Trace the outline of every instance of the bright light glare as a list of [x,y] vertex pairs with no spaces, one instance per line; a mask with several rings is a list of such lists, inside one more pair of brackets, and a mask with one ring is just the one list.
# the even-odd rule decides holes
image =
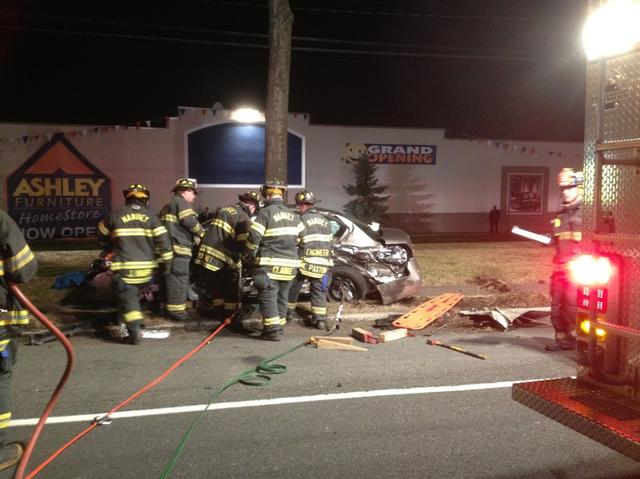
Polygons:
[[243,108],[232,111],[231,118],[232,119],[239,122],[247,123],[264,122],[265,120],[264,114],[257,110],[249,108]]
[[581,285],[603,285],[609,282],[612,272],[612,267],[608,258],[604,257],[595,257],[588,255],[582,255],[570,262],[569,266],[572,278],[575,283]]
[[[590,330],[591,324],[590,320],[584,320],[580,322],[580,328],[584,333],[589,334]],[[604,329],[600,328],[596,328],[596,336],[600,338],[604,338],[606,336],[606,332]]]
[[603,57],[621,54],[632,50],[635,44],[640,42],[640,4],[635,0],[610,0],[607,4],[596,10],[588,17],[583,29],[582,38],[583,44],[588,60],[593,60]]

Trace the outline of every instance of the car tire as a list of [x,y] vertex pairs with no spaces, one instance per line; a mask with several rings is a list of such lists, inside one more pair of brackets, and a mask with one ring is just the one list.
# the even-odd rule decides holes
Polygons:
[[330,302],[340,302],[342,299],[341,287],[346,286],[352,295],[351,303],[365,298],[368,291],[369,287],[367,282],[363,275],[356,270],[347,266],[336,266],[331,271],[331,280],[327,292],[327,297]]

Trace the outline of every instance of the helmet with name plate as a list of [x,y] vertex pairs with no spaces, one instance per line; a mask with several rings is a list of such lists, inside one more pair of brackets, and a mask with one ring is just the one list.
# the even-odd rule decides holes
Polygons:
[[284,181],[278,178],[272,178],[267,180],[260,190],[262,196],[266,198],[266,197],[274,195],[283,196],[285,195],[287,188]]
[[145,204],[145,206],[148,202],[150,197],[150,192],[143,184],[137,183],[135,184],[131,184],[128,188],[123,190],[123,195],[126,201],[137,200]]
[[193,190],[197,195],[198,191],[197,184],[197,180],[192,178],[181,178],[176,181],[175,185],[172,190],[174,192],[185,190]]
[[558,175],[557,180],[558,186],[562,188],[570,188],[583,185],[584,180],[583,173],[579,171],[575,171],[571,168],[563,168]]
[[295,201],[296,205],[301,205],[306,204],[313,205],[321,200],[317,200],[313,192],[306,190],[298,192],[295,196]]
[[252,191],[248,191],[243,193],[238,196],[239,200],[245,203],[254,203],[257,209],[258,206],[259,208],[260,203],[260,199],[258,194]]

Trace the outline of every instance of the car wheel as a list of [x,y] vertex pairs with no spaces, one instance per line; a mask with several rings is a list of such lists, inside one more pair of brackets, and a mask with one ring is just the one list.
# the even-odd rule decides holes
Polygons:
[[[331,272],[331,282],[327,291],[327,298],[333,302],[341,302],[343,291],[348,294],[344,301],[350,302],[359,301],[365,297],[369,289],[368,284],[363,275],[354,269],[346,266],[335,266]],[[350,295],[351,299],[348,299]]]

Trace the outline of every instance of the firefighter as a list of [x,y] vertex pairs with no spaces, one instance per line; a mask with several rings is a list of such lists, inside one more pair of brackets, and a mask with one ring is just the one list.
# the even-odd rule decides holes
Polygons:
[[562,193],[562,207],[558,215],[553,221],[556,250],[553,260],[554,268],[550,281],[551,305],[551,319],[555,332],[555,343],[545,348],[550,351],[575,349],[576,339],[573,333],[575,329],[575,320],[577,309],[577,295],[576,286],[571,283],[568,269],[569,263],[580,251],[583,205],[582,189],[583,181],[583,174],[570,168],[563,168],[559,174],[557,181]]
[[[217,212],[200,244],[194,261],[195,265],[197,282],[199,290],[206,292],[203,296],[209,300],[215,314],[216,319],[222,320],[231,316],[239,307],[240,296],[239,291],[241,257],[251,224],[251,217],[259,207],[260,197],[254,192],[246,192],[238,196],[239,201],[233,205],[221,208]],[[235,314],[229,327],[232,331],[240,333],[250,333],[243,327],[241,315]]]
[[171,244],[167,231],[158,217],[148,209],[150,194],[143,184],[131,184],[123,193],[126,205],[112,212],[98,224],[98,239],[105,255],[111,255],[110,268],[113,272],[113,285],[119,304],[119,321],[127,327],[128,335],[123,339],[130,344],[137,344],[142,340],[141,331],[142,315],[139,298],[140,294],[139,289],[151,281],[159,267],[164,274],[168,273],[173,255]]
[[299,216],[285,205],[283,199],[286,189],[283,181],[275,178],[266,182],[261,189],[261,193],[266,199],[265,206],[261,208],[250,229],[246,245],[247,249],[254,255],[256,267],[253,272],[254,283],[257,289],[263,323],[262,339],[276,341],[280,340],[286,320],[288,297],[292,279],[296,276],[300,263],[297,244],[301,240],[304,230],[304,225]]
[[20,328],[28,323],[28,313],[11,293],[8,287],[8,283],[24,283],[34,277],[37,270],[37,263],[19,228],[10,216],[4,211],[0,209],[0,245],[1,249],[0,270],[0,471],[10,468],[20,460],[23,450],[22,445],[16,442],[7,444],[8,428],[11,418],[10,395],[10,386],[13,367],[17,361],[18,337]]
[[189,178],[179,178],[172,190],[174,196],[163,208],[160,213],[160,217],[169,234],[173,247],[173,259],[170,271],[165,277],[165,282],[163,286],[163,298],[166,302],[165,306],[168,319],[183,321],[190,319],[186,310],[186,302],[189,283],[189,270],[193,244],[198,241],[204,234],[204,230],[198,220],[192,205],[198,192],[197,187],[197,180]]
[[313,192],[304,190],[295,195],[295,199],[301,218],[305,226],[305,230],[300,247],[301,267],[292,283],[289,294],[287,318],[292,319],[300,290],[305,279],[309,280],[312,315],[311,325],[319,329],[325,329],[327,311],[325,289],[323,285],[323,279],[332,265],[331,252],[333,236],[331,226],[328,220],[313,207],[317,201]]

